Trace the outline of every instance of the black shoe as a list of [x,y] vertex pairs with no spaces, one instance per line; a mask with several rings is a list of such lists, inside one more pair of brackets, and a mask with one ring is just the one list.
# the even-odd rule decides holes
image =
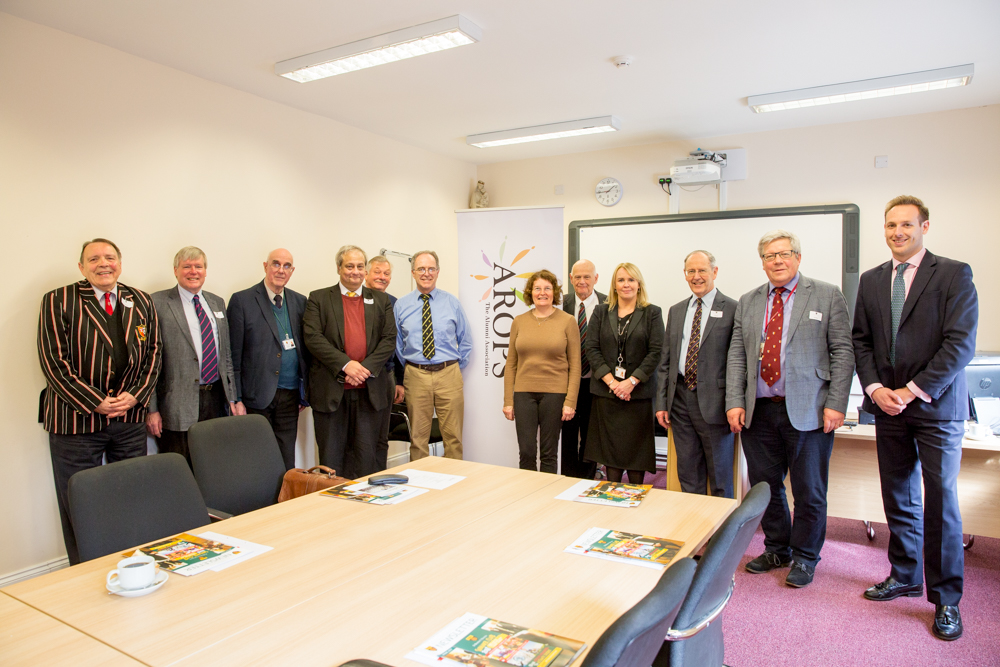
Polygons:
[[764,553],[747,563],[745,568],[748,572],[756,574],[769,572],[774,569],[790,566],[792,562],[791,559],[783,560],[776,554],[772,552],[766,551]]
[[962,636],[963,631],[963,627],[958,606],[951,606],[936,604],[936,609],[935,618],[932,630],[934,635],[938,638],[947,641],[952,641],[957,639]]
[[815,570],[815,566],[796,561],[792,565],[791,569],[786,578],[785,583],[790,586],[798,588],[805,587],[813,581]]
[[897,581],[891,575],[883,581],[867,589],[864,593],[864,598],[875,601],[886,601],[895,599],[902,596],[915,597],[919,597],[923,595],[923,584],[907,584]]

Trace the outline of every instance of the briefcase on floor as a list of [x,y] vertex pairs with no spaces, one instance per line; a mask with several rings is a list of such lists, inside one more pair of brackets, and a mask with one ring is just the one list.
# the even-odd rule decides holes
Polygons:
[[296,468],[289,470],[285,473],[282,485],[277,502],[282,502],[324,489],[353,481],[336,475],[336,471],[328,467],[320,465],[307,470]]

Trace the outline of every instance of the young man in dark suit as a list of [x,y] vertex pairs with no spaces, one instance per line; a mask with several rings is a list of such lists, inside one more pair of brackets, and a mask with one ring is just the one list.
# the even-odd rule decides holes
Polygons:
[[725,387],[726,363],[737,302],[727,297],[714,287],[718,272],[715,257],[707,251],[697,250],[688,254],[684,261],[684,276],[692,292],[691,296],[671,307],[668,314],[662,357],[658,374],[658,390],[655,402],[656,417],[661,426],[672,428],[679,480],[683,491],[705,495],[710,484],[713,496],[733,498],[734,435],[729,427],[725,409]]
[[295,468],[295,448],[300,410],[306,406],[305,385],[308,375],[308,354],[302,337],[302,318],[307,297],[288,288],[287,284],[295,269],[293,258],[289,250],[277,249],[270,253],[264,264],[265,278],[257,285],[233,294],[229,302],[228,311],[232,358],[237,397],[235,414],[261,414],[271,423],[286,469]]
[[590,321],[595,308],[606,301],[607,296],[595,290],[598,277],[595,266],[590,260],[580,259],[571,268],[570,281],[574,289],[563,301],[563,310],[576,318],[580,331],[581,353],[581,376],[575,416],[562,424],[561,447],[562,474],[567,476],[588,479],[594,479],[597,464],[583,460],[591,409],[590,379],[592,370],[584,350],[584,346]]
[[[886,205],[884,232],[893,259],[865,272],[860,279],[853,334],[858,375],[865,392],[863,408],[875,415],[877,453],[885,513],[890,531],[888,558],[892,567],[888,578],[865,591],[865,598],[882,602],[902,596],[920,597],[925,576],[928,600],[936,605],[933,633],[942,640],[959,639],[963,630],[958,604],[962,596],[964,560],[962,529],[957,490],[965,421],[969,416],[968,393],[964,369],[974,355],[978,315],[977,294],[969,264],[934,255],[922,245],[930,225],[928,209],[917,197],[899,196]],[[921,508],[921,479],[926,491],[926,501]]]
[[389,410],[389,385],[393,383],[393,376],[384,368],[395,348],[396,328],[392,305],[386,295],[364,286],[367,259],[363,249],[349,245],[341,248],[335,256],[341,282],[333,286],[312,292],[307,302],[303,322],[304,341],[312,356],[309,380],[309,395],[314,414],[316,439],[321,464],[333,468],[338,474],[353,479],[379,471],[376,453],[385,411]]
[[43,297],[38,328],[38,354],[47,383],[43,406],[43,424],[49,435],[54,480],[65,545],[71,566],[81,562],[69,514],[67,491],[69,478],[77,472],[100,466],[105,455],[109,463],[146,454],[145,408],[154,392],[162,364],[157,314],[149,294],[118,282],[122,267],[120,250],[113,242],[100,238],[84,243],[78,267],[85,279],[52,291]]

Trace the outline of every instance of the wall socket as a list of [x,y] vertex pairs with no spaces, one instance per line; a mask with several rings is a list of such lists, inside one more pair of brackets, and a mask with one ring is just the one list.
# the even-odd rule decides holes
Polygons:
[[875,168],[879,169],[884,168],[888,168],[889,164],[889,157],[886,155],[875,156]]
[[564,185],[556,185],[554,188],[554,194],[557,195],[563,195],[564,193]]

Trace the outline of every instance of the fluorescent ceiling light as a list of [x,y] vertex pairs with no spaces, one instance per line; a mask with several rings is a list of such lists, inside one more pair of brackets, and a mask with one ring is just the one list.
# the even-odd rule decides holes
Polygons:
[[761,113],[885,97],[968,85],[971,81],[974,69],[973,64],[959,66],[846,83],[748,97],[749,107],[756,113]]
[[492,132],[467,136],[467,144],[477,147],[482,148],[530,142],[614,131],[620,130],[621,124],[619,119],[613,115],[508,130]]
[[286,78],[302,83],[349,72],[478,42],[481,38],[481,30],[462,16],[457,15],[373,37],[280,62],[275,65],[275,73]]

